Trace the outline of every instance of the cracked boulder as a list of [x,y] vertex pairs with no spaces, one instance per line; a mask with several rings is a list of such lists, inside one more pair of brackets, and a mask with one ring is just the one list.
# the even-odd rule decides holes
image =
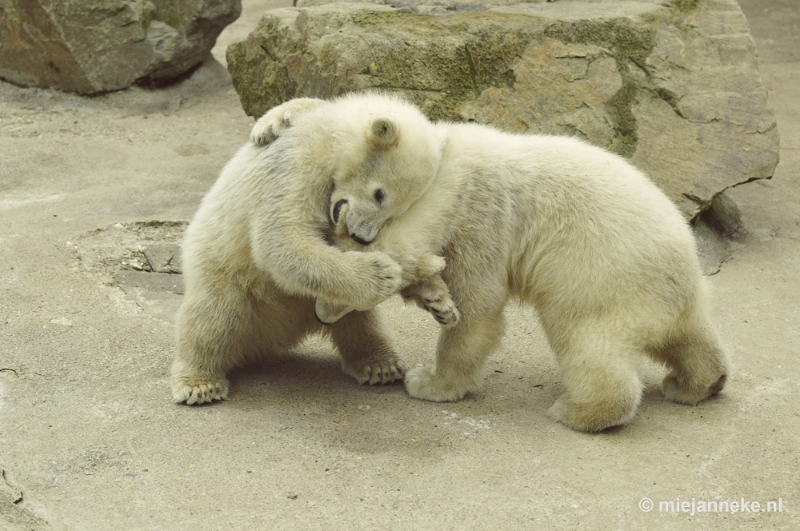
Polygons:
[[430,118],[485,123],[510,132],[576,135],[631,159],[657,182],[690,219],[712,206],[714,198],[730,187],[747,181],[771,177],[778,160],[778,133],[758,70],[756,51],[746,20],[735,0],[659,0],[534,2],[513,5],[503,0],[430,0],[428,4],[396,8],[378,3],[309,5],[317,0],[300,0],[300,7],[268,11],[247,40],[230,45],[227,52],[228,67],[246,113],[255,117],[291,98],[303,96],[329,98],[349,92],[373,89],[399,93],[419,105]]
[[205,59],[223,28],[235,20],[241,12],[241,0],[66,0],[55,2],[48,0],[0,0],[0,78],[22,86],[47,87],[89,95],[126,88],[135,83],[156,84],[167,83],[187,73]]

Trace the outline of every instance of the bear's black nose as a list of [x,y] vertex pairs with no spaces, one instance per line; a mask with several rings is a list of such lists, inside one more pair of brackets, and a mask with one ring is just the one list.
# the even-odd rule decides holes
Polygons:
[[347,203],[347,200],[343,199],[337,202],[334,206],[332,214],[334,224],[338,224],[341,209],[343,205]]
[[371,245],[371,241],[367,241],[361,238],[354,234],[351,234],[351,237],[355,242],[365,246]]

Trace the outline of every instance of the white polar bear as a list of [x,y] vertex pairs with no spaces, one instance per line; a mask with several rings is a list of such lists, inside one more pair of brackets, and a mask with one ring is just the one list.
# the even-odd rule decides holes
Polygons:
[[[225,373],[251,358],[291,348],[312,332],[327,334],[341,353],[343,370],[361,383],[387,383],[403,377],[405,366],[372,307],[404,287],[409,297],[435,299],[428,306],[432,312],[453,307],[442,280],[418,283],[444,269],[445,260],[433,254],[421,254],[412,262],[402,256],[399,264],[383,252],[345,252],[329,245],[335,238],[335,228],[329,220],[328,208],[333,187],[332,173],[349,170],[336,164],[348,164],[358,146],[345,136],[343,145],[325,134],[336,120],[335,130],[357,137],[361,143],[382,143],[381,130],[368,130],[368,121],[355,122],[349,131],[340,116],[332,116],[316,124],[314,135],[284,135],[267,148],[244,145],[223,170],[187,229],[183,247],[185,294],[177,319],[177,350],[172,369],[172,400],[192,404],[225,399],[230,387]],[[407,158],[417,153],[426,153],[412,170],[428,176],[435,171],[439,147],[412,140],[392,148]],[[326,328],[315,317],[315,297],[364,311],[353,312]],[[409,190],[403,201],[412,202],[422,191]],[[335,155],[340,151],[349,155],[339,160]]]
[[[396,242],[405,241],[402,236],[393,234],[394,227],[390,223],[385,229],[380,241],[376,242],[375,249],[385,252],[401,264],[404,270],[404,289],[400,292],[406,300],[412,300],[429,313],[443,326],[452,326],[458,321],[459,313],[450,296],[448,288],[440,276],[430,274],[444,268],[444,261],[435,254],[415,252],[396,246]],[[288,128],[297,117],[325,103],[324,100],[309,98],[296,98],[273,108],[257,121],[251,131],[250,139],[253,145],[261,147],[269,145]],[[338,247],[353,250],[365,250],[353,245],[353,240],[363,244],[369,244],[350,234],[346,222],[348,208],[346,202],[340,200],[331,211],[331,220],[334,225],[329,234],[329,240]],[[315,304],[317,319],[324,324],[330,324],[337,321],[344,315],[354,310],[354,306],[333,302],[319,297]],[[374,135],[375,131],[366,128],[374,128],[374,124],[363,123],[360,133]],[[405,233],[406,227],[398,224],[397,230]],[[381,130],[382,135],[392,131]]]
[[[707,297],[691,230],[676,207],[654,184],[621,157],[573,138],[507,134],[477,124],[430,124],[411,104],[377,95],[361,95],[309,106],[308,112],[295,116],[285,133],[319,145],[336,144],[336,164],[330,165],[334,185],[329,204],[332,219],[347,205],[346,223],[353,239],[365,250],[393,248],[394,255],[442,252],[448,264],[441,274],[462,316],[456,326],[441,329],[434,366],[409,369],[404,380],[410,396],[433,401],[455,401],[479,386],[486,357],[496,347],[504,330],[503,310],[510,297],[534,304],[560,367],[566,391],[549,410],[553,418],[577,430],[597,431],[632,420],[643,392],[636,366],[644,354],[671,369],[662,384],[667,399],[692,405],[722,390],[729,372],[729,361],[709,321]],[[352,122],[365,121],[383,132],[378,145],[366,135],[352,135]],[[421,147],[410,156],[396,147],[410,142]]]

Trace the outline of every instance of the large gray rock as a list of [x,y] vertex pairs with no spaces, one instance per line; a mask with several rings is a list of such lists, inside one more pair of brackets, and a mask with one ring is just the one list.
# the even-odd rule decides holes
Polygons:
[[227,57],[230,72],[246,113],[257,117],[273,106],[296,96],[331,97],[351,91],[378,89],[405,94],[433,119],[465,120],[494,125],[507,131],[573,134],[628,157],[654,178],[690,219],[711,206],[713,198],[729,187],[754,179],[769,178],[778,160],[778,133],[759,73],[755,48],[745,19],[735,0],[609,1],[574,1],[482,6],[471,0],[429,0],[427,5],[400,8],[371,4],[336,4],[269,11],[246,41],[230,45]]
[[201,62],[210,51],[222,29],[236,19],[241,11],[241,0],[63,0],[0,0],[0,78],[25,86],[48,87],[84,94],[93,94],[126,88],[136,82],[163,83],[182,75]]

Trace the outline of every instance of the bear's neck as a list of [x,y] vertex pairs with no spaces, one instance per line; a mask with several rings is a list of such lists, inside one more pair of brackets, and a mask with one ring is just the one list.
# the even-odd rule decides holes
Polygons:
[[452,154],[449,144],[445,139],[442,151],[442,157],[438,169],[425,191],[406,214],[413,216],[418,219],[423,219],[428,228],[428,232],[438,244],[440,248],[444,247],[457,227],[460,209],[461,172],[454,171],[450,158]]

